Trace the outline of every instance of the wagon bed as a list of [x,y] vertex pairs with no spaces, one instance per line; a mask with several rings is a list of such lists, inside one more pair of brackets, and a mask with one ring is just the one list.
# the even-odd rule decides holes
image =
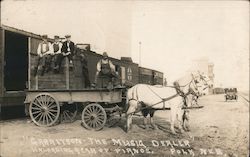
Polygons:
[[29,107],[29,114],[32,120],[36,125],[41,126],[51,126],[55,124],[59,121],[59,117],[64,120],[73,121],[77,114],[78,106],[81,105],[83,109],[82,114],[82,123],[86,129],[90,129],[99,130],[103,128],[108,118],[115,112],[119,112],[123,109],[119,106],[123,101],[123,95],[125,88],[121,87],[119,88],[108,89],[104,88],[86,89],[62,90],[49,89],[29,90],[26,93],[25,105],[26,103]]
[[70,103],[79,102],[107,102],[111,104],[112,103],[117,103],[121,101],[122,95],[121,90],[125,88],[115,88],[111,90],[109,90],[105,88],[96,88],[94,89],[79,89],[69,90],[61,89],[57,90],[53,89],[45,89],[33,90],[29,90],[26,92],[26,96],[25,103],[29,103],[34,99],[36,95],[43,93],[48,93],[58,100],[58,102],[66,102]]

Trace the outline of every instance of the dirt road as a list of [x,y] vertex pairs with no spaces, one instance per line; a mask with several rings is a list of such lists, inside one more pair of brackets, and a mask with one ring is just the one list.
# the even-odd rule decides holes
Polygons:
[[167,157],[172,156],[196,156],[200,157],[205,156],[207,157],[212,156],[245,157],[249,155],[249,104],[244,99],[239,98],[238,102],[233,101],[225,102],[223,95],[213,95],[204,97],[198,102],[205,107],[191,111],[191,121],[190,123],[191,131],[183,134],[174,135],[170,134],[169,111],[160,111],[156,112],[156,123],[159,129],[157,130],[150,129],[146,130],[142,128],[142,124],[143,120],[136,116],[133,121],[134,125],[131,132],[125,133],[123,129],[125,122],[124,118],[116,125],[111,128],[107,127],[100,131],[89,131],[83,128],[80,124],[80,120],[75,121],[74,123],[62,124],[46,128],[38,127],[31,123],[29,118],[16,120],[6,121],[1,121],[1,137],[0,141],[1,147],[1,157],[13,157],[17,156],[30,157],[38,156],[52,157],[57,156],[61,157],[78,156],[91,156],[106,157],[117,156],[121,157],[126,156],[163,156]]

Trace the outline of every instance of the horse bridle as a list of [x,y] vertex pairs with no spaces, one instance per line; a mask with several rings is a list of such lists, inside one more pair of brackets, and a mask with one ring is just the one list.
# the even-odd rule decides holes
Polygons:
[[206,87],[202,90],[206,90],[204,89],[208,88],[209,85],[208,84],[209,81],[212,81],[208,78],[210,80],[205,80],[203,75],[199,74],[200,78],[203,82]]

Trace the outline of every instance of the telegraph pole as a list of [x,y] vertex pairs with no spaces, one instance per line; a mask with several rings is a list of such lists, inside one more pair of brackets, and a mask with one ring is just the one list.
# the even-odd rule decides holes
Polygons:
[[141,44],[142,44],[140,40],[139,42],[139,66],[141,66]]

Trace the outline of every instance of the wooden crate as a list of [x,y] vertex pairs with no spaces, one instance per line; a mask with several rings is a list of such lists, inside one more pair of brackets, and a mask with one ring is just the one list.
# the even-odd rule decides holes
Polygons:
[[37,75],[38,76],[34,76],[34,72],[37,64],[38,58],[36,55],[31,55],[30,64],[31,71],[31,75],[30,84],[31,84],[30,88],[31,90],[40,89],[83,89],[84,85],[82,77],[81,63],[79,59],[74,57],[73,64],[74,65],[72,69],[69,69],[68,59],[64,59],[62,63],[62,69],[63,69],[62,73],[54,73],[54,71],[53,70],[49,72],[44,74],[43,76],[39,75],[39,71]]

